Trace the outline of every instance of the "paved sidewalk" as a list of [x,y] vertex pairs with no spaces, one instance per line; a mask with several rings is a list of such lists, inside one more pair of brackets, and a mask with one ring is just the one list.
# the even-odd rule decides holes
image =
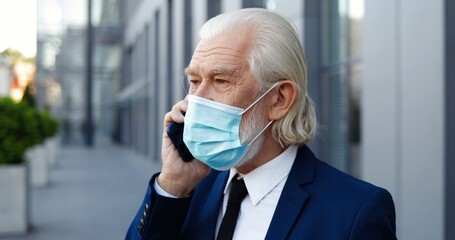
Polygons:
[[79,148],[62,148],[56,165],[50,169],[50,183],[48,187],[31,189],[31,229],[26,236],[5,238],[0,239],[17,240],[105,240],[123,239],[130,223],[140,205],[146,190],[147,184],[151,175],[160,170],[160,163],[144,159],[133,153],[120,147],[113,146],[93,149]]

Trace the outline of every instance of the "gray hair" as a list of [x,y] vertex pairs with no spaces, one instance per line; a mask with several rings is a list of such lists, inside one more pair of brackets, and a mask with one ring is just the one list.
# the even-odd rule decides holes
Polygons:
[[265,89],[270,88],[275,82],[286,80],[291,80],[297,85],[298,93],[296,101],[286,116],[279,120],[274,124],[272,129],[274,138],[283,146],[304,144],[310,141],[314,137],[317,127],[317,122],[313,102],[307,94],[307,73],[306,60],[304,54],[303,49],[296,31],[289,21],[282,16],[265,9],[258,9],[250,8],[222,14],[211,19],[205,23],[200,32],[201,39],[207,39],[222,33],[234,33],[240,28],[248,28],[253,30],[252,37],[252,43],[248,55],[248,61],[251,73],[256,79],[261,89]]

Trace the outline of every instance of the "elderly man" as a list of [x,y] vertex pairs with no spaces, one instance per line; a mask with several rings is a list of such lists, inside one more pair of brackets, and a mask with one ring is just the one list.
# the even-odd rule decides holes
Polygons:
[[[387,191],[349,176],[318,160],[305,144],[314,136],[317,126],[313,105],[307,93],[306,64],[303,51],[296,32],[289,22],[281,16],[263,9],[245,9],[220,15],[210,20],[202,27],[198,44],[186,72],[190,87],[188,96],[165,115],[162,151],[162,171],[152,177],[144,200],[128,231],[126,239],[340,239],[395,239],[395,216],[393,200]],[[184,123],[183,140],[195,159],[189,162],[183,161],[166,131],[171,122]]]

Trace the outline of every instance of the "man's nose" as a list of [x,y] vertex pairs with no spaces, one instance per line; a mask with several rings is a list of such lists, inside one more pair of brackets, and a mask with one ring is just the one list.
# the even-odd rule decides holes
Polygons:
[[214,101],[214,96],[215,92],[212,84],[210,84],[210,82],[206,80],[203,80],[199,86],[197,88],[193,95],[204,98]]

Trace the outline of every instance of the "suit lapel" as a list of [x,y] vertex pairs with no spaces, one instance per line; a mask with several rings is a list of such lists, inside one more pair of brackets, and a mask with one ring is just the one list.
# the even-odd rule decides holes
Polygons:
[[199,234],[204,235],[199,239],[213,239],[215,235],[216,226],[221,205],[223,200],[224,194],[223,194],[226,182],[229,175],[229,171],[225,171],[218,174],[212,188],[210,192],[203,208],[201,212],[200,216],[205,216],[200,223],[209,224],[200,230],[204,232]]
[[280,197],[277,207],[274,214],[265,239],[286,239],[299,215],[302,211],[305,203],[309,195],[304,189],[303,186],[313,181],[313,177],[315,165],[315,157],[306,145],[299,149],[296,158]]

